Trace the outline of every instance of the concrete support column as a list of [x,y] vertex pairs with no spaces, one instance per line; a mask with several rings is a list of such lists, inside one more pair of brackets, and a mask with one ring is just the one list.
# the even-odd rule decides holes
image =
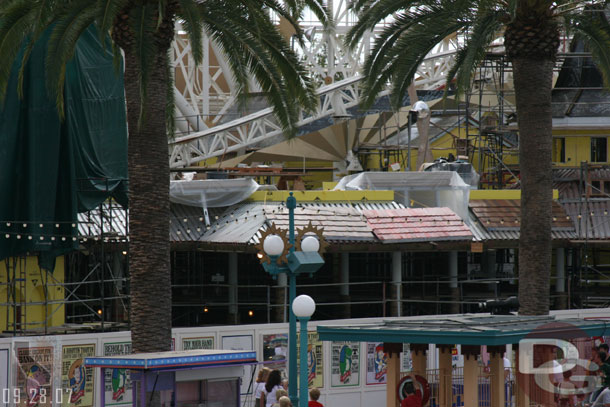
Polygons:
[[386,407],[399,407],[399,402],[396,389],[400,380],[400,355],[403,346],[402,343],[384,343],[384,352],[388,353],[387,366],[387,390]]
[[228,323],[233,324],[239,324],[238,297],[238,254],[234,252],[228,254],[228,282],[229,286],[228,295],[229,308],[228,313]]
[[343,304],[341,308],[342,308],[342,318],[351,318],[351,312],[349,283],[349,253],[341,253],[340,264],[340,283],[341,283],[339,292],[340,300]]
[[478,406],[479,404],[479,387],[478,383],[479,375],[479,367],[477,357],[480,352],[480,346],[466,346],[462,345],[462,353],[464,357],[463,377],[464,389],[464,399],[465,405]]
[[[460,292],[458,286],[458,251],[450,251],[449,254],[449,284],[451,295],[452,301],[460,301]],[[452,303],[450,308],[450,312],[454,314],[460,313],[460,304],[456,303]]]
[[505,387],[504,370],[503,355],[505,351],[505,346],[491,347],[487,346],[490,353],[490,363],[491,385],[491,407],[505,407]]
[[401,316],[401,312],[402,306],[401,302],[402,298],[402,252],[392,252],[392,273],[391,286],[389,291],[390,295],[389,297],[391,302],[390,311],[390,316]]
[[439,345],[439,406],[452,406],[452,347],[447,345]]
[[277,276],[277,284],[275,290],[275,297],[274,308],[275,322],[288,322],[287,295],[287,275],[284,273],[282,273]]
[[566,309],[567,305],[566,284],[565,285],[566,277],[565,267],[566,263],[565,252],[564,248],[556,248],[556,278],[555,287],[558,297],[556,305],[557,309]]

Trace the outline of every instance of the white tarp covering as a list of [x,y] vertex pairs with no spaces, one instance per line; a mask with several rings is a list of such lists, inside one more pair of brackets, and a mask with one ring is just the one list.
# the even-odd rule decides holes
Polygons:
[[408,207],[424,208],[429,207],[449,207],[464,220],[468,220],[468,207],[470,187],[455,171],[437,171],[433,172],[364,172],[344,177],[338,183],[334,190],[393,190],[395,194],[395,201],[403,204]]
[[170,202],[205,208],[220,207],[229,206],[240,202],[248,198],[257,190],[259,186],[253,179],[239,178],[235,179],[219,179],[197,180],[178,180],[170,182]]

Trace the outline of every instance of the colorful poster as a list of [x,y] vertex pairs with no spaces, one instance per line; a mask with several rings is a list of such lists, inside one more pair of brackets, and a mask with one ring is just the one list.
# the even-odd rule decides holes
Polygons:
[[360,356],[360,342],[331,342],[331,387],[359,386],[359,378],[360,370],[359,366]]
[[262,336],[263,352],[263,362],[274,362],[272,363],[266,363],[265,366],[271,369],[276,369],[281,371],[283,379],[287,379],[287,365],[286,363],[288,351],[288,335],[284,333],[280,334],[265,334]]
[[190,350],[201,350],[214,349],[214,337],[194,337],[192,338],[183,338],[182,343],[183,350],[187,351]]
[[382,342],[376,342],[374,343],[367,343],[367,363],[366,384],[369,385],[385,384],[387,379],[387,361],[388,355],[384,350]]
[[19,401],[18,406],[29,407],[51,407],[53,395],[52,389],[53,369],[53,347],[23,347],[17,349],[17,359],[16,384],[19,391]]
[[[111,406],[132,405],[132,384],[130,374],[128,369],[106,369],[104,380],[105,402],[105,406]],[[131,342],[114,342],[104,344],[103,356],[114,356],[131,354]]]
[[[324,383],[323,378],[323,348],[317,332],[308,332],[308,350],[307,355],[308,381],[309,379],[308,387],[313,387],[322,388]],[[300,333],[297,336],[297,355],[300,355],[300,345],[299,341]],[[297,369],[300,369],[299,363],[297,363]],[[296,359],[300,362],[299,358]]]
[[61,377],[63,389],[69,390],[68,395],[62,398],[61,405],[66,406],[92,407],[94,402],[94,368],[87,368],[84,364],[85,357],[96,357],[95,344],[85,344],[83,345],[64,345],[62,349],[62,368]]

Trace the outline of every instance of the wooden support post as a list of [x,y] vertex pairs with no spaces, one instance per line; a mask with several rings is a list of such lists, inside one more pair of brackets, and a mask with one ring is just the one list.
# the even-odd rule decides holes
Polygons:
[[464,390],[463,399],[466,406],[479,406],[479,382],[480,368],[478,362],[478,357],[481,351],[481,347],[477,345],[462,345],[461,352],[464,358],[463,375],[463,380]]
[[450,407],[452,403],[452,346],[448,345],[439,345],[439,407]]
[[427,359],[426,352],[428,349],[428,344],[410,344],[412,363],[412,370],[413,374],[423,376],[421,377],[427,378]]
[[386,407],[398,407],[399,405],[397,395],[397,388],[400,378],[400,354],[403,347],[402,343],[384,343],[384,352],[388,353],[387,370]]
[[530,375],[520,373],[519,366],[519,351],[517,347],[515,354],[515,375],[516,383],[515,387],[516,397],[516,407],[530,407],[529,388]]
[[503,355],[505,351],[505,346],[500,346],[498,347],[488,347],[488,351],[490,352],[490,362],[491,384],[491,407],[505,407],[505,387]]

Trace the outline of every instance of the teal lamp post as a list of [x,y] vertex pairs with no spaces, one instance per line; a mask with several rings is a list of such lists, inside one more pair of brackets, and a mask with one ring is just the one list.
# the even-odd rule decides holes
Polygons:
[[309,295],[300,295],[293,300],[292,307],[293,311],[300,323],[300,333],[299,386],[299,397],[300,403],[298,407],[308,407],[308,365],[307,358],[308,346],[307,323],[315,311],[315,302]]
[[[261,234],[260,243],[256,246],[259,250],[258,256],[264,269],[275,279],[279,274],[284,273],[288,276],[289,288],[289,302],[290,306],[289,317],[289,372],[288,376],[289,384],[289,396],[295,406],[298,406],[297,372],[296,331],[296,319],[292,305],[296,295],[296,277],[300,274],[313,274],[325,263],[321,255],[327,244],[322,235],[323,229],[312,226],[311,221],[304,229],[299,229],[295,238],[294,213],[296,206],[296,199],[291,191],[289,196],[286,200],[286,206],[289,212],[289,231],[277,229],[273,223]],[[306,406],[308,400],[307,393],[305,393],[305,402],[300,406]],[[307,379],[304,385],[307,386]]]

